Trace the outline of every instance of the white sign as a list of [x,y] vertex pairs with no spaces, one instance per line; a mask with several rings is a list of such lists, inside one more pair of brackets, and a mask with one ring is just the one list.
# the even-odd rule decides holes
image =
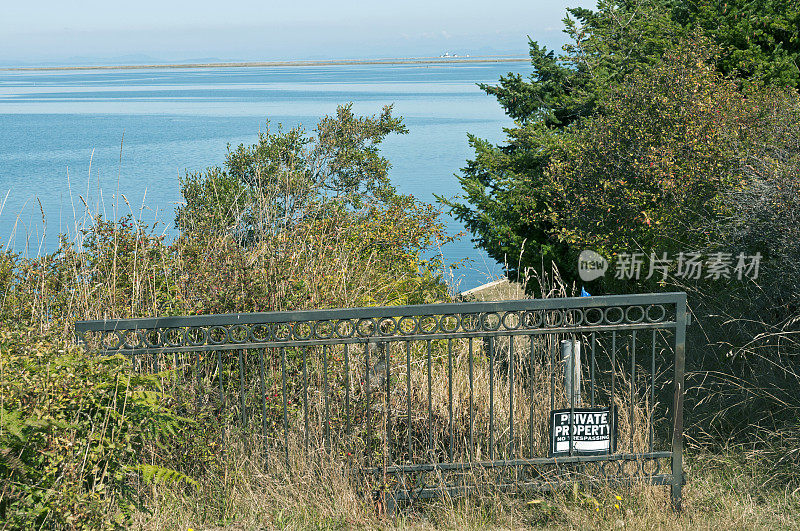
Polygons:
[[577,408],[573,410],[567,409],[551,411],[550,456],[561,456],[570,454],[570,442],[572,446],[572,455],[579,455],[613,453],[615,444],[614,437],[615,423],[609,408],[590,409]]

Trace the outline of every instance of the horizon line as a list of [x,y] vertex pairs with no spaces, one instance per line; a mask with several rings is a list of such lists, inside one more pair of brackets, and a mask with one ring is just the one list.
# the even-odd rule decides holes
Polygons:
[[384,65],[423,64],[480,63],[527,62],[531,58],[506,55],[491,55],[489,56],[454,57],[387,58],[383,59],[344,59],[310,60],[263,61],[222,62],[216,63],[166,63],[115,65],[57,66],[32,66],[0,67],[3,71],[31,71],[118,70],[151,69],[169,68],[174,69],[205,68],[273,67],[288,66],[292,67],[303,66]]

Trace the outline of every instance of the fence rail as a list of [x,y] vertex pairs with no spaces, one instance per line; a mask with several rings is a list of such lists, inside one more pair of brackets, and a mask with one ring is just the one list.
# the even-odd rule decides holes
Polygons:
[[[235,412],[241,423],[257,431],[270,466],[292,467],[298,456],[322,455],[345,464],[390,502],[464,492],[488,486],[504,489],[550,489],[567,482],[641,482],[671,486],[672,503],[679,509],[682,484],[682,419],[685,354],[686,295],[682,293],[634,295],[176,317],[83,321],[75,323],[77,339],[92,351],[127,354],[141,371],[174,368],[194,390],[197,410],[205,403]],[[605,449],[575,440],[579,418],[606,418],[610,435]],[[556,442],[553,425],[559,411],[568,420],[567,435]]]

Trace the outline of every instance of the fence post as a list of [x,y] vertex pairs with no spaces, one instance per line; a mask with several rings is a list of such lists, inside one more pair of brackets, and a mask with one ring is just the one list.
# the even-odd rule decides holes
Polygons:
[[682,466],[683,434],[683,405],[685,361],[685,340],[687,317],[686,293],[678,294],[678,299],[676,303],[675,336],[674,391],[674,420],[672,442],[671,476],[672,476],[671,497],[673,508],[677,511],[681,510],[682,487],[684,480]]

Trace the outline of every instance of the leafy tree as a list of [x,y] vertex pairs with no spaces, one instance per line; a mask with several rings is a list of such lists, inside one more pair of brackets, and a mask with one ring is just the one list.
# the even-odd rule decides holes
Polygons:
[[[285,132],[279,124],[276,132],[259,133],[258,143],[251,146],[240,145],[234,150],[229,149],[223,168],[212,167],[203,172],[188,174],[182,181],[182,191],[186,204],[177,210],[176,226],[185,231],[210,230],[236,234],[242,238],[253,241],[257,236],[281,230],[308,214],[309,208],[322,202],[340,205],[354,211],[369,202],[389,200],[396,193],[388,178],[390,162],[379,154],[379,145],[391,133],[406,134],[402,119],[391,116],[391,106],[385,107],[379,116],[357,118],[352,111],[352,103],[338,107],[336,116],[324,116],[310,137],[300,125]],[[312,208],[317,214],[324,209]]]
[[495,96],[515,122],[515,126],[507,130],[508,139],[505,145],[497,147],[470,134],[469,141],[475,151],[475,158],[467,163],[460,177],[465,202],[440,198],[473,234],[475,240],[494,260],[534,268],[551,259],[562,265],[567,263],[568,245],[552,237],[554,208],[547,192],[545,172],[554,154],[570,141],[576,125],[599,112],[598,103],[632,72],[658,63],[665,52],[683,39],[686,33],[657,2],[600,1],[596,12],[580,8],[568,9],[565,32],[573,39],[560,56],[530,41],[530,54],[534,70],[528,81],[513,73],[501,78],[497,86],[481,85],[486,92]]
[[748,293],[750,301],[759,304],[758,314],[772,313],[779,320],[796,313],[800,306],[800,177],[800,96],[793,92],[770,90],[749,95],[748,104],[751,109],[746,128],[742,128],[739,157],[742,161],[739,170],[744,184],[725,190],[719,199],[721,216],[709,220],[703,230],[716,233],[710,249],[720,252],[745,252],[749,255],[761,254],[762,258],[758,285],[750,288],[757,290],[757,295]]
[[444,286],[437,273],[438,259],[429,259],[428,250],[448,240],[436,209],[409,196],[398,194],[389,181],[390,162],[379,153],[380,144],[390,133],[407,133],[401,118],[394,118],[388,106],[377,116],[359,117],[352,112],[352,103],[338,107],[335,115],[322,118],[310,136],[300,127],[261,134],[256,144],[229,149],[223,166],[188,175],[182,182],[182,193],[186,204],[178,209],[176,224],[182,231],[177,246],[187,264],[215,264],[211,267],[202,267],[182,281],[191,312],[218,312],[328,306],[425,302],[444,294]]
[[686,28],[699,28],[719,46],[720,53],[715,66],[725,75],[740,79],[749,79],[763,83],[800,89],[800,5],[791,0],[694,0],[690,2],[670,2],[673,19]]
[[[511,72],[494,86],[480,85],[487,93],[494,96],[516,124],[507,130],[507,143],[497,146],[474,136],[468,136],[476,155],[461,172],[462,199],[442,199],[472,233],[475,241],[496,260],[527,268],[555,260],[569,279],[575,277],[570,248],[581,241],[561,222],[577,213],[570,210],[597,206],[596,195],[578,196],[569,204],[552,195],[553,164],[564,167],[566,155],[572,150],[572,158],[588,155],[588,138],[611,123],[599,123],[610,113],[622,118],[627,103],[624,91],[637,88],[624,83],[634,74],[640,83],[648,83],[649,72],[663,67],[664,57],[690,43],[707,49],[698,59],[705,66],[723,75],[746,76],[756,86],[767,84],[797,86],[797,46],[800,39],[797,10],[786,2],[674,2],[667,0],[602,0],[595,10],[569,8],[564,30],[572,41],[558,54],[530,41],[530,52],[533,71],[528,80]],[[711,100],[720,96],[719,108],[728,117],[739,111],[725,108],[731,102],[733,86],[722,87],[720,76],[706,84],[709,98],[704,109],[691,109],[692,98],[675,99],[668,88],[688,89],[692,83],[678,87],[677,79],[666,79],[653,72],[663,83],[648,85],[661,98],[673,99],[671,105],[638,91],[641,132],[675,156],[682,147],[667,143],[689,141],[688,134],[702,134],[702,128],[685,120],[688,116],[702,117],[706,126],[712,126]],[[634,189],[641,182],[623,179],[636,199],[627,206],[606,206],[605,227],[620,228],[618,220],[646,219],[659,195]],[[633,157],[664,169],[655,159],[655,151],[642,158],[635,143],[617,145],[618,154],[631,163]],[[734,139],[718,124],[717,133],[727,139],[720,144],[708,143],[706,157],[726,158],[722,152]],[[704,173],[712,178],[704,193],[694,197],[706,201],[721,184],[714,179],[722,173]],[[662,112],[691,128],[679,133],[680,125],[656,121],[651,112]],[[660,231],[674,238],[675,219],[665,224],[661,218]],[[639,245],[648,245],[656,235],[636,235]],[[686,230],[698,231],[685,218],[681,238],[689,237]],[[695,205],[695,222],[709,212]],[[692,171],[687,164],[677,180]],[[693,196],[688,185],[684,189],[686,200]],[[627,143],[635,140],[636,131],[631,130]],[[733,79],[741,89],[744,78]],[[688,150],[696,162],[698,154],[692,149]],[[663,134],[651,128],[665,126]],[[616,175],[627,170],[614,167]],[[677,133],[684,138],[666,138]],[[603,172],[613,166],[608,160]],[[570,187],[562,182],[562,193]]]
[[703,248],[715,237],[701,228],[705,221],[716,217],[718,194],[740,184],[736,147],[746,126],[752,126],[750,100],[744,99],[732,83],[724,80],[708,63],[708,51],[696,41],[689,41],[668,52],[657,65],[633,73],[597,103],[602,112],[574,128],[568,140],[560,142],[544,172],[543,190],[548,191],[552,228],[548,236],[575,248],[590,247],[609,255],[622,251],[664,251],[673,254],[681,250]]
[[[710,51],[700,43],[691,39],[666,55],[660,64],[634,73],[598,103],[599,115],[585,120],[554,152],[544,173],[543,190],[549,190],[552,229],[548,236],[573,248],[568,266],[574,265],[578,249],[592,248],[610,257],[623,251],[674,257],[681,251],[757,255],[763,257],[761,289],[772,283],[769,300],[773,306],[785,306],[789,284],[788,275],[797,257],[790,220],[796,218],[793,191],[797,190],[797,161],[800,151],[796,132],[800,127],[796,94],[775,89],[738,88],[734,81],[725,79],[712,67]],[[657,289],[658,275],[647,285],[639,284],[638,289]]]

